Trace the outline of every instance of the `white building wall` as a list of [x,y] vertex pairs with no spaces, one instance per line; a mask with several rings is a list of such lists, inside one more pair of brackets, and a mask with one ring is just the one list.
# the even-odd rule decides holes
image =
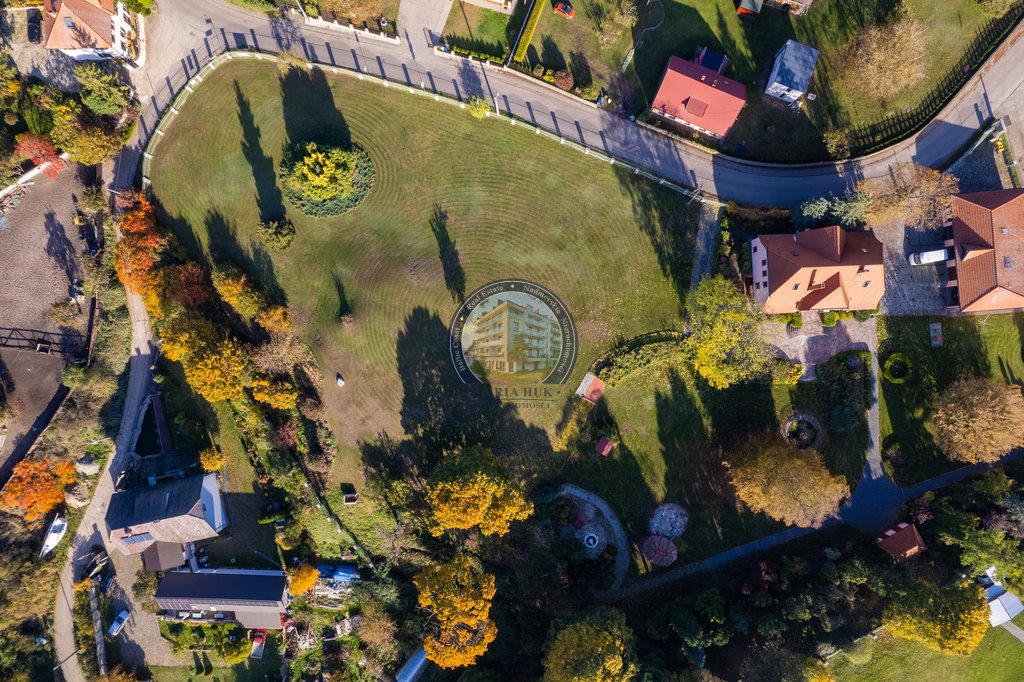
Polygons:
[[751,243],[751,261],[753,282],[753,290],[754,300],[759,304],[763,304],[767,299],[770,292],[767,265],[767,253],[760,239],[756,238]]

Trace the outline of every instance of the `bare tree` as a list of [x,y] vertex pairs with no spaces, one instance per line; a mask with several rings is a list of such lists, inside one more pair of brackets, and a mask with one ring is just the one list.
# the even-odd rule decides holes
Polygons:
[[955,176],[925,167],[912,162],[903,162],[890,166],[888,175],[862,181],[857,185],[855,193],[866,208],[864,217],[870,222],[887,222],[900,217],[908,224],[917,225],[930,221],[938,221],[947,214],[950,208],[952,196],[958,192],[958,181]]
[[886,101],[921,82],[925,75],[928,54],[927,32],[922,23],[908,16],[904,16],[888,23],[872,25],[862,29],[841,54],[840,70],[851,89],[866,97]]

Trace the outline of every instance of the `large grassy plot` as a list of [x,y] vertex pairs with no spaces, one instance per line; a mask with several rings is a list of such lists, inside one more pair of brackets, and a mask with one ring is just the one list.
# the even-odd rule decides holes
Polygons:
[[[448,326],[461,296],[488,282],[513,277],[536,281],[560,297],[576,321],[580,343],[577,366],[551,406],[520,411],[522,421],[548,431],[556,423],[564,396],[574,388],[589,364],[616,339],[679,324],[681,292],[687,287],[697,212],[680,196],[501,120],[476,121],[459,108],[349,78],[299,70],[283,73],[266,64],[238,61],[220,67],[193,95],[157,148],[150,179],[164,221],[197,257],[238,262],[278,300],[288,302],[300,333],[313,346],[329,383],[325,398],[341,452],[333,472],[334,481],[362,484],[358,447],[384,430],[397,438],[422,420],[441,398],[423,387],[455,379],[448,358]],[[276,182],[279,162],[285,145],[310,138],[355,142],[370,154],[376,169],[375,184],[364,204],[338,219],[316,220],[287,209],[299,233],[293,246],[285,252],[267,252],[255,232],[259,220],[279,217],[286,209]],[[348,524],[374,532],[361,504],[344,512]],[[344,389],[333,385],[336,371],[347,379]]]
[[[885,318],[880,330],[880,362],[894,352],[902,352],[912,361],[911,373],[905,384],[893,384],[883,380],[880,401],[880,416],[884,450],[898,445],[906,462],[894,470],[896,481],[907,486],[961,465],[947,459],[938,448],[930,421],[931,405],[936,395],[956,379],[977,376],[990,376],[1017,385],[1024,385],[1024,359],[1021,354],[1024,335],[1024,316],[1015,314],[934,318],[920,317]],[[931,346],[929,326],[932,321],[942,324],[943,346]]]

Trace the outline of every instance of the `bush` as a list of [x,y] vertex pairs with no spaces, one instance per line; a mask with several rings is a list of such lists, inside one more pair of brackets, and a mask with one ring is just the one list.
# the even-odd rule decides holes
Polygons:
[[453,53],[459,54],[502,65],[504,64],[505,54],[499,55],[476,51],[464,48],[457,45],[451,45],[450,48]]
[[771,373],[772,383],[784,385],[796,385],[803,374],[803,366],[799,363],[792,363],[778,358],[773,364]]
[[886,360],[882,369],[883,378],[890,383],[895,384],[904,384],[910,376],[912,364],[907,356],[901,353],[897,352],[890,355]]
[[826,327],[833,327],[837,324],[839,320],[844,320],[854,318],[854,312],[846,310],[829,310],[821,313],[822,324]]
[[786,324],[791,328],[798,329],[802,327],[803,323],[803,318],[802,313],[798,312],[788,313],[778,315],[775,319]]
[[686,362],[684,350],[678,340],[669,335],[668,339],[663,335],[652,335],[631,341],[613,350],[604,359],[606,364],[596,373],[610,386],[620,382],[636,371],[644,370],[654,365],[670,367],[684,367]]
[[872,356],[866,351],[849,351],[835,356],[818,367],[817,373],[819,380],[826,389],[829,398],[830,418],[830,428],[837,432],[850,430],[858,425],[864,418],[867,404],[870,379],[869,364]]
[[487,117],[490,111],[490,106],[486,100],[481,97],[475,96],[467,100],[467,105],[470,115],[479,120],[482,120]]
[[219,471],[224,467],[225,461],[225,457],[223,453],[215,448],[211,447],[203,450],[199,454],[201,466],[204,472],[211,473]]
[[373,164],[368,154],[356,145],[347,150],[338,147],[320,146],[313,142],[296,144],[287,151],[281,163],[282,186],[284,197],[306,215],[320,218],[342,214],[358,206],[367,195],[372,187],[374,176]]
[[76,365],[67,365],[62,372],[61,383],[69,389],[74,389],[83,386],[88,380],[86,371],[83,367]]
[[878,310],[874,309],[875,310],[858,310],[853,312],[853,318],[859,322],[863,323],[869,320],[873,315],[877,314]]
[[544,0],[534,0],[534,2],[513,56],[513,61],[518,62],[523,62],[543,12],[548,3]]
[[269,247],[278,250],[285,250],[291,245],[294,239],[296,232],[294,225],[284,217],[278,220],[260,222],[257,227],[257,231],[262,241]]

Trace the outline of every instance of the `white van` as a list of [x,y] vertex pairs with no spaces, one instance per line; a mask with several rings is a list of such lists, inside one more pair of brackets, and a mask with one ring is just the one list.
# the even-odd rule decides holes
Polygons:
[[934,250],[912,254],[908,258],[908,263],[912,266],[941,262],[947,261],[947,249],[943,248]]

